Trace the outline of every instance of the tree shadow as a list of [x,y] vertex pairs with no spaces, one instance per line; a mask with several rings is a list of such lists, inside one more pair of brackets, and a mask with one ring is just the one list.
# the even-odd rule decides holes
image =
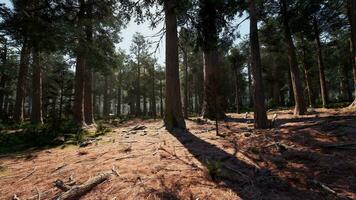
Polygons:
[[[322,194],[318,191],[314,191],[303,188],[298,188],[293,186],[285,180],[274,174],[268,168],[258,168],[255,166],[246,163],[240,160],[236,157],[230,154],[210,143],[203,140],[188,131],[175,130],[170,132],[174,137],[178,139],[183,146],[204,166],[211,172],[210,174],[213,181],[221,183],[226,187],[229,188],[243,199],[301,199],[305,198],[310,199],[327,199],[324,194]],[[214,166],[219,168],[221,169],[214,169]],[[331,196],[330,199],[334,199]]]

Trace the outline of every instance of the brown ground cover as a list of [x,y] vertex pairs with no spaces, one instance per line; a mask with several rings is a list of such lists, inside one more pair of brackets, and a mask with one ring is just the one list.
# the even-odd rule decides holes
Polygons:
[[[274,128],[263,130],[253,130],[252,113],[246,119],[244,114],[229,114],[229,120],[219,122],[219,136],[216,135],[214,122],[194,118],[187,121],[188,132],[176,131],[169,133],[163,127],[162,120],[132,120],[111,128],[111,132],[86,147],[68,146],[49,149],[28,151],[21,154],[0,156],[0,199],[11,199],[15,193],[21,199],[38,199],[38,193],[41,199],[52,199],[60,190],[53,187],[53,182],[58,179],[66,181],[70,178],[79,184],[101,172],[110,170],[114,167],[119,174],[100,184],[80,199],[245,199],[356,199],[356,112],[342,109],[318,109],[310,114],[299,118],[294,118],[290,110],[269,112],[269,118],[278,113]],[[137,125],[143,125],[142,130],[130,130]]]

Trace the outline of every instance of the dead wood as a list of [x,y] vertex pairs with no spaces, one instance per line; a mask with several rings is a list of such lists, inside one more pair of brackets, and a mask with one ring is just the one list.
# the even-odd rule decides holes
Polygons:
[[[81,185],[71,187],[67,186],[69,187],[64,186],[63,190],[64,192],[58,196],[52,199],[54,200],[62,200],[79,199],[79,198],[87,193],[95,187],[101,183],[105,181],[111,177],[109,176],[116,175],[117,175],[117,172],[113,171],[105,172],[104,172],[92,178],[91,178]],[[58,182],[64,182],[62,181],[58,180],[60,181]]]
[[148,127],[141,125],[136,125],[136,126],[130,129],[129,131],[135,131],[140,130],[144,130]]
[[52,171],[52,173],[53,173],[65,167],[66,166],[68,165],[65,163],[61,165]]
[[117,158],[114,160],[116,161],[125,159],[139,157],[134,155],[128,155],[130,156],[125,156]]
[[21,181],[29,177],[34,173],[35,173],[35,172],[37,169],[37,167],[34,167],[33,171],[32,171],[27,175],[19,180],[20,181]]

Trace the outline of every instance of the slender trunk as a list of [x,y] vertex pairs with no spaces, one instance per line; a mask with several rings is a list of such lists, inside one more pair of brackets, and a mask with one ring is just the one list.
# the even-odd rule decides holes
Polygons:
[[160,86],[160,115],[162,118],[164,114],[163,109],[163,87],[162,80],[161,78],[159,82]]
[[147,74],[146,70],[147,66],[145,65],[144,64],[143,71],[143,83],[144,81],[143,86],[144,86],[143,89],[142,93],[143,99],[143,116],[147,116],[147,103],[146,88],[146,82],[147,84],[146,80],[147,82],[146,77],[146,72]]
[[118,75],[118,80],[117,95],[117,117],[121,116],[121,104],[122,88],[122,73],[120,69]]
[[188,62],[187,49],[183,50],[183,54],[184,70],[184,93],[183,106],[183,110],[184,118],[188,119],[188,105],[189,107],[188,100]]
[[42,72],[40,62],[40,57],[41,59],[40,52],[35,47],[33,50],[33,61],[32,66],[33,70],[32,83],[32,87],[33,91],[32,96],[32,103],[31,122],[33,124],[41,124],[43,123],[42,112]]
[[[3,113],[5,95],[4,93],[6,84],[8,77],[6,73],[4,71],[1,75],[0,84],[0,117],[2,116],[4,112]],[[6,66],[7,62],[7,42],[8,41],[4,40],[4,50],[2,56],[1,54],[2,65],[5,66]],[[22,116],[21,120],[22,121],[14,119],[18,122],[22,122],[23,120],[23,110],[22,111]],[[20,65],[19,74],[21,70],[21,63]],[[23,108],[23,106],[22,105],[22,110]],[[22,100],[24,99],[23,97]],[[23,94],[22,96],[24,96]],[[22,104],[23,105],[23,102]]]
[[341,73],[340,78],[341,76],[341,86],[343,95],[343,100],[346,101],[352,101],[352,92],[351,87],[349,83],[349,77],[347,66],[348,68],[348,64],[344,64],[340,66]]
[[258,35],[257,22],[257,13],[254,0],[249,0],[250,22],[250,35],[251,57],[251,67],[253,71],[254,85],[254,97],[253,95],[254,103],[254,127],[261,129],[268,127],[268,123],[266,111],[265,106],[265,99],[263,86],[262,79],[262,68],[261,64],[260,51]]
[[287,6],[287,0],[281,0],[282,2],[282,11],[284,30],[284,36],[285,42],[288,48],[288,54],[290,69],[291,79],[293,88],[294,98],[295,104],[294,115],[302,115],[306,114],[306,108],[303,96],[303,92],[302,83],[300,78],[298,65],[295,47],[293,41],[289,25],[289,20]]
[[252,108],[253,106],[253,92],[252,79],[252,75],[251,71],[252,73],[251,64],[251,58],[249,58],[248,71],[248,82],[249,98],[249,108]]
[[93,105],[93,94],[92,90],[93,90],[92,86],[93,78],[93,72],[88,65],[85,70],[85,75],[84,94],[84,112],[85,122],[88,126],[89,125],[96,123],[94,122]]
[[156,108],[156,96],[155,91],[156,93],[155,88],[155,68],[153,64],[152,66],[152,81],[151,79],[152,89],[151,104],[151,116],[154,118],[156,118],[157,113]]
[[275,63],[275,61],[273,58],[272,75],[273,79],[272,84],[272,93],[273,105],[275,106],[279,106],[280,104],[280,87],[278,75],[278,67]]
[[[83,44],[84,40],[83,38],[79,38],[77,54],[76,66],[75,77],[75,84],[74,88],[75,90],[74,94],[73,115],[74,120],[77,124],[79,126],[85,126],[84,109],[84,81],[85,75],[86,57],[85,59],[86,52],[80,48],[84,46]],[[85,12],[85,4],[84,0],[80,0],[80,10],[78,16],[78,25],[81,29],[83,27],[82,25]]]
[[[89,61],[89,59],[85,59],[87,60],[84,74],[85,78],[84,91],[84,116],[85,122],[88,126],[95,123],[94,119],[93,102],[93,89],[92,85],[93,79],[93,73],[92,67],[88,61]],[[87,25],[85,28],[86,37],[86,41],[87,45],[91,45],[93,38],[92,15],[93,7],[92,9],[93,0],[88,0],[86,8],[86,19]],[[88,51],[85,56],[88,57],[89,53]]]
[[64,71],[61,71],[60,80],[60,91],[59,106],[59,110],[58,119],[61,124],[62,118],[63,106],[64,90]]
[[180,92],[179,73],[178,50],[177,24],[175,9],[177,5],[177,0],[165,0],[164,3],[165,18],[166,28],[166,88],[165,111],[165,115],[164,119],[165,125],[167,130],[172,130],[175,128],[180,128],[185,129],[185,122],[183,117]]
[[348,13],[348,17],[351,27],[351,56],[353,72],[354,84],[354,101],[352,105],[356,105],[356,1],[354,0],[349,0],[347,1]]
[[109,116],[109,79],[108,81],[109,77],[108,76],[104,76],[104,83],[103,100],[103,114],[104,118]]
[[308,99],[309,106],[313,108],[314,106],[315,108],[315,99],[313,90],[312,86],[312,82],[310,76],[310,68],[307,62],[306,56],[305,41],[303,37],[302,40],[302,57],[303,55],[302,62],[304,75],[305,79],[305,83],[307,91]]
[[140,91],[141,87],[140,80],[141,79],[140,76],[141,76],[140,73],[140,65],[139,56],[137,56],[137,75],[136,96],[136,107],[135,105],[136,111],[136,116],[140,116],[141,114],[141,96]]
[[322,49],[320,39],[319,26],[318,28],[317,20],[314,18],[313,22],[314,26],[314,30],[315,38],[317,46],[317,53],[319,73],[320,92],[321,97],[322,101],[322,106],[325,108],[327,106],[328,102],[328,97],[326,85],[325,75],[324,70],[324,66],[322,54]]
[[236,109],[236,113],[240,113],[240,97],[241,96],[240,91],[239,74],[240,76],[239,71],[237,68],[233,71],[235,71],[235,101]]

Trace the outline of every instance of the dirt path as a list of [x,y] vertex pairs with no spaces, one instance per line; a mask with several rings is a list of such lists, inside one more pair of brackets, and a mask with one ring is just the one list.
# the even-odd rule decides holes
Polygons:
[[[116,166],[119,175],[99,185],[81,199],[319,199],[329,199],[356,198],[356,145],[352,145],[356,140],[356,112],[337,110],[318,110],[314,114],[299,118],[293,118],[290,111],[279,111],[275,128],[263,131],[254,131],[250,113],[246,120],[244,115],[230,115],[231,119],[220,123],[219,129],[223,136],[216,136],[213,123],[201,120],[187,120],[188,131],[168,133],[162,126],[162,121],[148,120],[144,121],[134,120],[121,125],[95,143],[83,148],[72,146],[31,152],[25,154],[0,157],[0,199],[10,199],[15,194],[21,199],[36,198],[39,192],[42,199],[50,199],[59,191],[53,188],[53,182],[58,179],[67,180],[71,177],[80,184],[90,177]],[[145,125],[145,130],[128,131],[137,125]],[[276,112],[270,112],[270,117]]]

